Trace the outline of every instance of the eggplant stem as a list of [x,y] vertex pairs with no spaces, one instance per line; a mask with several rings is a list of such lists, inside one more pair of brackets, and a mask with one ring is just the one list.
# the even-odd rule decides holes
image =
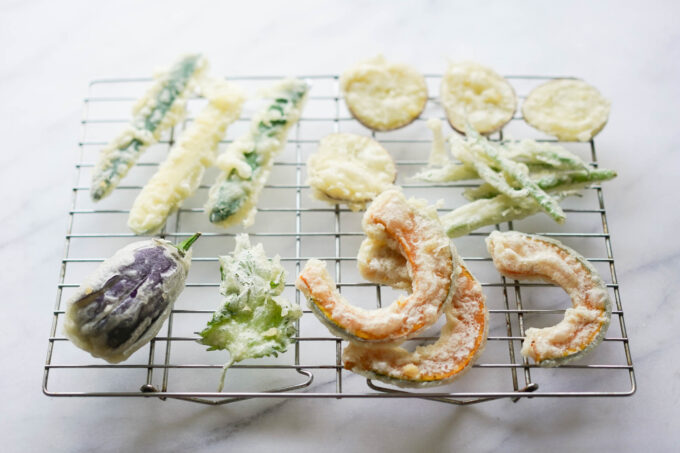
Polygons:
[[186,240],[182,242],[177,245],[176,246],[180,252],[185,253],[186,253],[195,241],[200,237],[202,233],[198,232]]

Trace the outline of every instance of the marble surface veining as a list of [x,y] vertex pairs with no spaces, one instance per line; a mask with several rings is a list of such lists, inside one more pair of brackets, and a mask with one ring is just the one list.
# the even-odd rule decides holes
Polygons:
[[[0,171],[4,208],[0,215],[3,309],[0,318],[0,438],[5,452],[36,451],[100,452],[131,451],[260,451],[269,446],[282,451],[570,451],[586,445],[595,451],[669,451],[679,443],[680,369],[678,350],[680,245],[677,185],[680,174],[680,113],[680,33],[677,23],[680,7],[672,1],[632,2],[405,2],[310,2],[131,2],[52,1],[1,1],[0,6],[0,121],[3,137]],[[480,60],[504,74],[574,74],[600,88],[613,105],[609,123],[597,138],[600,162],[619,171],[619,177],[606,186],[606,200],[624,308],[639,390],[628,398],[503,400],[469,407],[454,407],[422,400],[259,400],[216,408],[156,399],[47,398],[39,391],[73,179],[73,164],[77,157],[82,101],[89,81],[99,77],[146,76],[155,67],[193,49],[209,56],[215,74],[338,73],[359,58],[382,52],[428,73],[441,72],[447,58]],[[332,392],[332,381],[313,384]]]

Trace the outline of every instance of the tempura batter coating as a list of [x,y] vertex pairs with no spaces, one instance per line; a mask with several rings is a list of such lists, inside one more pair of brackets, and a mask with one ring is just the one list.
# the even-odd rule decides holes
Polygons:
[[314,197],[320,200],[332,203],[345,203],[353,210],[362,209],[380,193],[390,188],[396,178],[396,167],[389,153],[376,141],[369,137],[347,133],[336,133],[325,136],[320,142],[317,151],[310,156],[307,163],[308,181]]
[[610,102],[603,97],[596,88],[581,80],[563,79],[556,79],[548,82],[534,89],[525,100],[522,107],[522,112],[527,123],[540,130],[565,141],[588,141],[598,133],[606,124],[610,110]]
[[490,68],[473,62],[451,63],[442,78],[440,90],[440,96],[450,125],[459,132],[465,133],[467,123],[480,134],[487,134],[498,130],[511,120],[516,109],[517,103],[514,90],[507,80]]
[[496,267],[505,277],[521,280],[540,280],[556,284],[563,288],[571,298],[573,308],[567,309],[563,320],[554,326],[543,328],[528,328],[521,352],[524,357],[530,357],[542,366],[550,367],[559,366],[578,358],[589,352],[601,342],[605,335],[609,325],[611,316],[611,301],[604,283],[590,263],[578,253],[557,241],[548,238],[511,231],[502,233],[494,230],[486,240],[488,250]]
[[412,337],[422,329],[434,323],[444,305],[449,301],[455,292],[454,263],[457,256],[443,230],[433,207],[428,207],[423,201],[407,200],[399,190],[391,189],[379,195],[364,214],[363,228],[369,238],[392,241],[392,248],[398,249],[406,259],[412,282],[412,292],[400,298],[388,307],[372,310],[368,310],[351,305],[338,292],[326,269],[325,263],[314,259],[307,262],[295,285],[305,294],[313,312],[332,332],[348,340],[376,342],[396,342]]
[[348,109],[357,120],[370,129],[381,131],[386,131],[400,128],[406,126],[418,117],[425,107],[427,100],[427,86],[424,78],[417,70],[405,64],[388,62],[383,56],[377,57],[360,62],[343,73],[340,82]]
[[417,347],[413,353],[401,347],[351,342],[343,351],[344,368],[372,379],[376,379],[402,387],[429,387],[449,383],[464,374],[471,366],[484,349],[488,331],[488,312],[480,284],[461,263],[456,283],[456,293],[450,303],[445,308],[446,323],[441,331],[440,337],[434,344]]

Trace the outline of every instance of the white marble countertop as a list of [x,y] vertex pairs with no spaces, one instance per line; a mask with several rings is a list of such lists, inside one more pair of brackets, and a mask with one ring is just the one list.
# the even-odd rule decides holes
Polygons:
[[[586,445],[598,451],[668,451],[679,442],[680,362],[677,358],[678,336],[673,325],[680,322],[680,308],[675,304],[680,264],[679,215],[676,186],[679,174],[680,33],[676,24],[680,9],[676,2],[481,2],[419,2],[282,2],[179,2],[89,2],[5,1],[0,4],[0,37],[3,64],[0,73],[0,116],[4,138],[0,169],[6,209],[2,219],[2,285],[5,291],[0,348],[0,437],[3,451],[240,451],[271,446],[280,451],[509,451],[572,450]],[[609,123],[597,139],[600,164],[617,169],[620,176],[606,186],[605,194],[623,304],[638,385],[637,394],[626,398],[502,400],[468,407],[458,407],[420,400],[259,400],[213,408],[177,401],[162,402],[155,399],[49,398],[40,392],[49,329],[77,154],[83,98],[89,81],[95,78],[145,76],[180,53],[199,50],[210,58],[214,74],[291,74],[338,73],[358,59],[380,53],[410,63],[426,73],[442,72],[446,59],[474,59],[489,64],[502,74],[578,75],[598,87],[613,105]]]

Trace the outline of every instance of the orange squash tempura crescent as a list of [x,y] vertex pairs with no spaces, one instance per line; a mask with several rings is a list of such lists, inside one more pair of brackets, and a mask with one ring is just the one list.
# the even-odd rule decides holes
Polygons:
[[307,298],[310,307],[317,317],[335,334],[348,340],[374,342],[398,342],[414,336],[423,328],[431,325],[435,322],[444,306],[455,293],[454,262],[457,256],[436,215],[436,210],[421,201],[409,200],[396,188],[381,193],[373,202],[365,213],[362,226],[368,238],[388,245],[393,249],[398,250],[404,258],[412,282],[410,294],[404,295],[387,307],[369,310],[351,305],[339,293],[327,270],[324,262],[313,259],[308,261],[297,279],[296,286]]
[[455,380],[468,370],[483,350],[486,343],[488,328],[488,312],[480,284],[462,264],[457,277],[456,293],[450,304],[444,308],[446,322],[441,331],[440,337],[434,344],[417,347],[413,353],[401,347],[351,342],[344,350],[342,356],[344,368],[372,379],[376,379],[402,387],[426,387],[445,384]]
[[486,239],[487,247],[495,265],[502,274],[511,279],[548,281],[562,287],[571,298],[573,307],[566,310],[563,320],[551,327],[527,329],[521,352],[523,356],[531,358],[541,366],[550,367],[559,366],[578,358],[589,352],[601,342],[605,335],[609,325],[611,316],[611,302],[606,286],[593,267],[584,257],[557,241],[544,237],[512,231],[502,232],[495,231]]

